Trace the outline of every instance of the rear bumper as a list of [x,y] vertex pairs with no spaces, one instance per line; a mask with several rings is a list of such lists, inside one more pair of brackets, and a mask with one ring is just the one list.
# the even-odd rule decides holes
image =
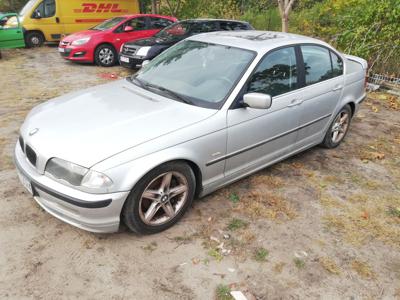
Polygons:
[[120,219],[120,215],[124,202],[130,192],[123,192],[104,194],[92,194],[80,191],[64,185],[44,175],[38,173],[34,167],[29,163],[21,149],[19,143],[16,144],[14,155],[14,159],[17,171],[31,183],[33,193],[33,197],[40,206],[47,212],[61,220],[72,225],[88,231],[102,233],[115,232],[119,230]]

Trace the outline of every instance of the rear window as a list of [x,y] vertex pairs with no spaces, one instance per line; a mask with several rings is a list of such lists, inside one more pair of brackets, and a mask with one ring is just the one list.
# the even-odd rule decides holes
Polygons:
[[172,24],[173,24],[173,22],[167,19],[161,18],[150,17],[150,25],[152,29],[162,29]]

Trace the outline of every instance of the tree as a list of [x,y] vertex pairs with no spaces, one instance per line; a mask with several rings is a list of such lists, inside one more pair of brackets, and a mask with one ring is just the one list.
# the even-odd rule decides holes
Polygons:
[[281,16],[282,22],[282,32],[288,32],[289,19],[289,15],[292,7],[295,0],[278,0],[278,4],[279,10]]
[[151,10],[153,14],[158,14],[157,0],[151,0]]

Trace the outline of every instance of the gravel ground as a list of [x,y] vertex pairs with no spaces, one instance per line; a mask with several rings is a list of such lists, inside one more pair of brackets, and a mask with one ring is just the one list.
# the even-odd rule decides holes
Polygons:
[[110,81],[113,77],[126,76],[129,72],[120,67],[102,68],[90,65],[79,65],[63,61],[52,46],[38,49],[5,50],[0,64],[2,77],[0,83],[0,254],[0,298],[26,298],[49,299],[73,298],[106,299],[228,299],[228,290],[240,290],[250,299],[400,299],[400,130],[399,99],[383,93],[371,93],[353,123],[345,142],[338,149],[328,150],[316,147],[227,187],[205,198],[197,200],[182,221],[166,232],[149,236],[137,236],[122,228],[120,233],[104,235],[89,233],[66,224],[44,212],[24,190],[18,180],[12,161],[12,154],[19,128],[25,116],[34,105],[61,94]]

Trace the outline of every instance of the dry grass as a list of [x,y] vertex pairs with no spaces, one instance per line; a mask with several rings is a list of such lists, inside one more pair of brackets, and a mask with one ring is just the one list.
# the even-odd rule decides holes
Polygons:
[[351,263],[351,267],[358,275],[364,279],[370,279],[375,277],[375,274],[367,263],[359,261],[360,260],[353,260]]
[[322,257],[318,259],[318,261],[322,267],[330,273],[332,274],[339,275],[340,275],[341,272],[339,268],[336,264],[331,258],[327,257]]
[[250,190],[241,197],[241,201],[236,209],[241,211],[253,218],[266,218],[275,220],[279,218],[280,220],[285,219],[292,219],[297,216],[296,211],[291,206],[285,198],[277,193],[273,193],[267,189],[263,189],[261,187],[254,189]]

